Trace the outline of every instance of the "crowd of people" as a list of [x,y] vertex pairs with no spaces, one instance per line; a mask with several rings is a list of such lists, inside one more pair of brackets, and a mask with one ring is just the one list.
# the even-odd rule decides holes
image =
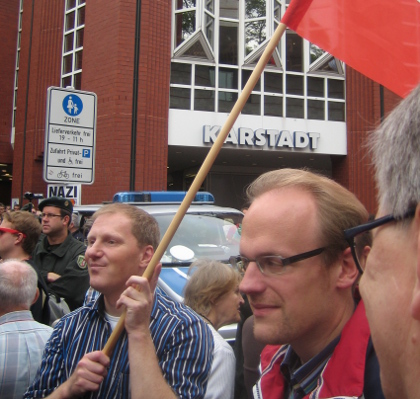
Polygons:
[[[378,192],[378,211],[373,219],[355,195],[329,178],[307,170],[279,169],[260,175],[247,189],[248,204],[241,228],[240,255],[231,258],[228,264],[202,259],[192,263],[182,303],[174,301],[156,286],[162,265],[156,265],[150,280],[142,276],[159,243],[160,233],[156,220],[146,212],[127,204],[105,204],[92,217],[86,244],[77,234],[79,220],[70,201],[55,196],[39,202],[39,218],[31,209],[7,211],[0,205],[0,398],[220,398],[232,399],[265,398],[321,398],[414,399],[419,397],[420,341],[420,160],[420,85],[397,106],[371,136],[369,141]],[[52,297],[68,304],[71,311],[59,319],[53,328],[47,325],[42,311],[45,300]],[[230,323],[238,323],[238,335],[233,349],[217,331]],[[102,351],[121,319],[124,329],[116,338],[111,352]]]

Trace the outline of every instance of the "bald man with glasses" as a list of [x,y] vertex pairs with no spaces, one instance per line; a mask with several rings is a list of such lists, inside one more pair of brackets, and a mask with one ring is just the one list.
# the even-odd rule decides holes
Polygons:
[[[372,333],[372,338],[378,357],[381,370],[381,382],[386,399],[412,399],[419,398],[420,352],[420,183],[419,175],[420,165],[420,86],[417,86],[387,117],[370,138],[370,145],[378,191],[378,210],[375,220],[346,230],[345,234],[350,245],[357,241],[362,233],[372,232],[373,243],[360,284],[360,291],[366,306],[366,312]],[[355,260],[359,261],[356,251],[353,251]]]
[[370,333],[363,304],[354,298],[353,289],[359,274],[348,244],[343,235],[343,230],[368,221],[368,212],[352,193],[326,177],[303,170],[283,169],[269,172],[261,176],[248,187],[247,194],[250,205],[243,219],[240,247],[240,256],[230,260],[245,274],[239,288],[248,297],[254,316],[254,333],[256,340],[266,344],[261,356],[262,375],[254,389],[254,398],[321,398],[344,397],[372,399],[382,399],[383,395],[380,387],[378,363],[370,339]]
[[64,298],[72,311],[81,306],[82,306],[86,292],[89,287],[89,277],[86,263],[84,256],[86,248],[84,244],[75,239],[69,231],[69,227],[73,210],[73,206],[70,200],[59,197],[51,197],[43,200],[39,204],[39,209],[41,212],[41,221],[43,237],[38,243],[33,254],[33,260],[40,270],[42,275],[48,286],[49,292],[59,298]]

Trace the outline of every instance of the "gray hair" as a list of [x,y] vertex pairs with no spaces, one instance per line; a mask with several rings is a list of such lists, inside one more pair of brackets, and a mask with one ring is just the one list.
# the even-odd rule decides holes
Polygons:
[[36,294],[38,277],[36,272],[30,264],[16,259],[11,259],[0,263],[0,310],[3,312],[9,312],[19,307],[23,307],[29,310],[30,306],[31,306]]
[[369,144],[375,169],[379,205],[397,217],[401,217],[411,208],[416,206],[420,201],[420,181],[419,177],[420,165],[420,84],[392,111],[384,121],[370,136]]
[[72,222],[74,227],[78,229],[80,226],[80,217],[78,213],[77,212],[73,212],[72,217]]

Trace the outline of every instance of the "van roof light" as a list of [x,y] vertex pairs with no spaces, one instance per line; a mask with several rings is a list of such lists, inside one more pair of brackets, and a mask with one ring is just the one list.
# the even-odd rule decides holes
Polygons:
[[[119,192],[115,194],[113,198],[113,202],[136,203],[181,203],[185,197],[187,191],[148,191],[132,192],[128,191],[126,192]],[[198,192],[194,198],[193,203],[201,203],[214,204],[215,200],[213,195],[208,192]]]

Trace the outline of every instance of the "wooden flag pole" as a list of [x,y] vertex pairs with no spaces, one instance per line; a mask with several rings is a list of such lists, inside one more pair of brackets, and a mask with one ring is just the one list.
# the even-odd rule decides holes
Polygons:
[[[277,45],[286,29],[286,25],[280,23],[273,35],[235,104],[227,119],[192,183],[192,184],[154,254],[145,271],[143,276],[150,280],[155,267],[159,262],[168,246],[188,209],[211,168],[226,138],[243,108],[257,82]],[[125,315],[124,311],[103,350],[106,355],[110,356],[117,341],[124,328]]]

